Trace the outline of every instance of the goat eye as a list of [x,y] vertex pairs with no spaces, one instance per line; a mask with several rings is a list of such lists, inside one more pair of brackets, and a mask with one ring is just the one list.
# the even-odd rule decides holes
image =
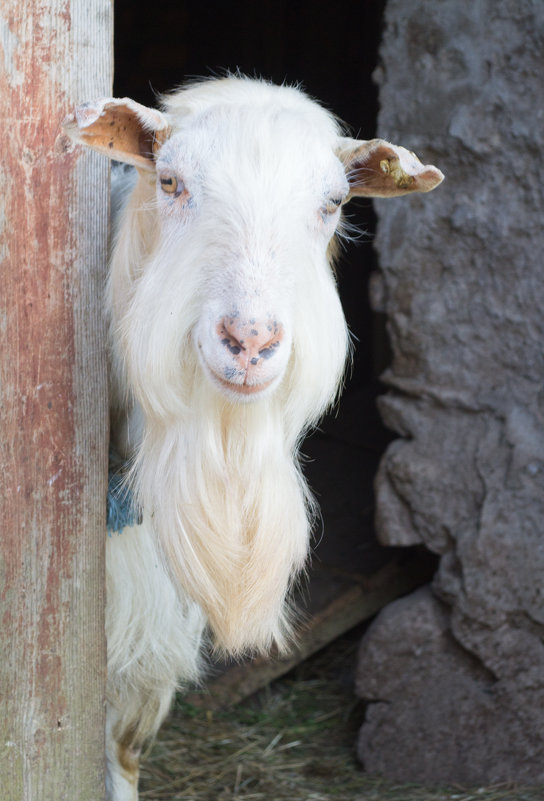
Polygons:
[[343,200],[343,197],[333,197],[335,198],[330,198],[325,202],[324,210],[326,214],[331,215],[335,213],[339,208],[342,204]]
[[165,193],[170,194],[177,195],[183,190],[183,186],[182,182],[178,182],[178,180],[175,176],[171,175],[160,176],[160,182],[161,188]]

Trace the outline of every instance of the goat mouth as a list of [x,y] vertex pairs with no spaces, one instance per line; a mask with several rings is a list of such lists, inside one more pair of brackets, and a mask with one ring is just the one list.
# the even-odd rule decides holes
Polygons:
[[229,391],[239,395],[248,396],[257,395],[270,387],[274,383],[274,379],[256,384],[245,384],[247,383],[240,384],[232,382],[222,378],[214,373],[214,378],[219,382],[221,386]]
[[[202,347],[199,345],[200,360],[206,374],[207,373],[212,383],[226,395],[232,398],[236,397],[240,399],[256,399],[267,391],[278,383],[279,376],[277,375],[270,379],[262,381],[256,381],[253,383],[247,383],[248,377],[246,375],[241,383],[223,377],[214,369],[209,364],[202,351]],[[239,378],[243,377],[239,374]]]

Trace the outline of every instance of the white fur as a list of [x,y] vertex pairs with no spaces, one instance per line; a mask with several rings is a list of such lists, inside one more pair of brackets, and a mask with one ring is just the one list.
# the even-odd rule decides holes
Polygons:
[[[167,710],[175,686],[198,678],[201,642],[206,622],[214,647],[233,654],[285,646],[290,636],[288,593],[306,558],[313,505],[296,457],[300,439],[338,395],[348,350],[348,337],[330,263],[329,244],[341,214],[324,211],[328,199],[348,194],[344,168],[334,153],[340,132],[332,116],[296,89],[233,78],[197,84],[168,98],[165,111],[172,133],[157,155],[157,170],[176,174],[185,185],[189,199],[171,199],[151,174],[142,172],[136,185],[126,173],[116,189],[132,192],[117,228],[107,296],[111,337],[112,437],[118,452],[133,462],[132,482],[145,516],[143,522],[108,540],[108,793],[114,801],[136,800],[137,768],[126,770],[127,752],[135,760],[144,740],[155,733]],[[216,377],[228,373],[230,354],[215,332],[226,315],[236,315],[247,331],[251,321],[280,321],[283,337],[272,358],[262,361],[249,379],[267,387],[252,395],[240,395],[240,386],[227,386]]]

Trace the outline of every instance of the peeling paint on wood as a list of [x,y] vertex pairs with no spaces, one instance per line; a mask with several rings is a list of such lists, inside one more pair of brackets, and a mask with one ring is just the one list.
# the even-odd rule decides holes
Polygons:
[[0,665],[0,771],[4,801],[99,801],[103,796],[103,723],[105,656],[103,626],[105,509],[107,450],[107,413],[103,323],[101,319],[101,294],[106,251],[108,208],[107,166],[96,156],[74,150],[58,127],[66,112],[82,99],[110,93],[112,74],[111,32],[112,9],[110,0],[70,1],[4,0],[0,14],[0,87],[2,140],[5,144],[0,170],[0,258],[1,416],[0,603],[2,658]]

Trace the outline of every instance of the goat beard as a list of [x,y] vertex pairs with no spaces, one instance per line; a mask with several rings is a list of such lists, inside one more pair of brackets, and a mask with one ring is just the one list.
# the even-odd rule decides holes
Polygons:
[[284,652],[292,636],[291,588],[307,557],[314,503],[298,464],[297,441],[303,426],[286,421],[284,405],[276,395],[251,404],[230,404],[201,381],[194,386],[188,412],[175,422],[149,419],[135,464],[136,490],[143,509],[151,511],[153,529],[170,574],[186,594],[200,605],[208,617],[214,646],[218,651],[236,655],[249,652],[266,652],[274,645]]

